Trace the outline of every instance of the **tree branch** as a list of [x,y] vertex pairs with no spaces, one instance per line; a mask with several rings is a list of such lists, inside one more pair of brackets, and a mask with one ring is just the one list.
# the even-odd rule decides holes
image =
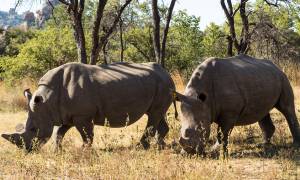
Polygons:
[[68,6],[70,5],[70,3],[64,0],[57,0],[60,2]]
[[268,5],[278,7],[278,0],[275,1],[275,3],[271,2],[268,0],[264,0]]
[[97,58],[98,60],[99,53],[101,49],[107,42],[111,34],[112,34],[116,27],[120,19],[122,14],[125,9],[130,3],[133,0],[126,0],[126,2],[122,5],[120,9],[118,10],[117,15],[114,20],[112,26],[110,27],[105,31],[106,33],[100,37],[98,41],[98,45],[95,49],[94,56],[92,60],[91,58],[91,64],[96,64]]

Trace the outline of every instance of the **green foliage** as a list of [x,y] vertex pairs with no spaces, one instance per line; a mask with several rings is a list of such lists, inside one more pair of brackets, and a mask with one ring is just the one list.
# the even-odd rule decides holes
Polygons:
[[10,56],[15,56],[19,54],[19,46],[20,46],[28,40],[34,37],[34,31],[30,30],[29,31],[25,31],[15,28],[14,28],[7,31],[3,31],[2,34],[1,32],[2,36],[0,36],[0,57],[1,55]]
[[[16,29],[10,29],[7,31],[0,31],[0,77],[8,81],[12,81],[28,77],[36,79],[40,77],[48,70],[70,61],[77,61],[77,50],[74,39],[72,25],[66,8],[62,5],[57,5],[54,11],[54,17],[47,21],[42,29],[32,29],[28,31],[24,31]],[[178,70],[187,77],[197,65],[207,57],[225,57],[227,53],[227,37],[229,30],[226,23],[220,26],[212,23],[202,32],[199,27],[200,21],[200,17],[192,16],[185,11],[174,11],[169,31],[166,49],[166,66],[169,71]],[[249,14],[250,32],[252,32],[250,54],[255,56],[272,54],[286,55],[295,59],[300,56],[299,46],[300,38],[300,9],[299,0],[295,1],[288,6],[281,6],[278,8],[268,6],[261,0],[257,0],[247,3],[247,14]],[[155,57],[153,47],[151,9],[150,1],[143,1],[141,2],[133,1],[125,10],[122,15],[124,48],[124,60],[128,62],[143,62],[154,61]],[[93,20],[97,6],[96,0],[86,1],[83,20],[86,42],[87,53],[90,53],[92,42],[91,36],[93,24]],[[120,41],[120,28],[119,25],[110,38],[106,49],[110,63],[120,61],[121,44]],[[116,11],[119,5],[119,1],[113,0],[108,2],[101,25],[101,31],[110,27]],[[239,41],[242,28],[241,17],[237,14],[235,17],[236,23],[236,31]],[[159,10],[162,17],[161,25],[164,27],[167,8],[164,4],[160,4]],[[268,22],[276,27],[271,30],[261,28],[257,28],[256,25],[263,22]],[[275,47],[269,40],[276,40],[276,47],[278,51],[274,48],[270,50],[270,44]],[[162,27],[161,36],[163,31]]]
[[202,48],[203,32],[199,29],[200,22],[200,18],[195,16],[189,16],[186,11],[180,11],[174,15],[173,19],[173,23],[168,37],[167,52],[167,58],[166,63],[168,68],[171,69],[186,70],[190,72],[199,62],[203,56],[203,46]]
[[213,57],[211,56],[218,57],[225,57],[227,52],[227,41],[225,32],[221,30],[223,28],[213,23],[212,23],[205,29],[204,33],[204,37],[203,41],[202,46],[204,49],[204,56],[207,57]]
[[67,62],[76,61],[77,59],[76,49],[72,33],[69,28],[63,28],[61,29],[48,27],[46,29],[36,32],[36,37],[33,38],[25,42],[20,48],[20,53],[15,57],[8,57],[8,56],[0,58],[0,62],[2,70],[2,78],[6,78],[8,80],[16,80],[21,79],[25,77],[30,78],[36,78],[40,77],[48,70],[56,67]]

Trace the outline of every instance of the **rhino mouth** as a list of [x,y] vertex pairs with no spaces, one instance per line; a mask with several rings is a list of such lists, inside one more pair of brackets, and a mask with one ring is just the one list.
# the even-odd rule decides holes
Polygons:
[[203,145],[201,145],[200,141],[190,139],[186,139],[181,137],[179,141],[179,143],[184,151],[185,152],[191,155],[196,155],[194,154],[201,155],[205,155],[204,149]]

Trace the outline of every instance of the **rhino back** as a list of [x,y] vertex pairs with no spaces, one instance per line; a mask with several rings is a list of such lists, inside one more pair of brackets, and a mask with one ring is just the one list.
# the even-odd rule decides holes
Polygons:
[[220,115],[226,118],[231,118],[238,117],[236,125],[241,125],[250,124],[263,118],[275,105],[279,99],[282,88],[282,79],[283,74],[275,65],[268,61],[264,60],[257,60],[248,56],[241,55],[230,59],[223,60],[219,60],[216,64],[215,89],[216,95],[216,101],[218,101]]
[[258,60],[245,55],[241,55],[230,58],[220,59],[212,58],[207,60],[196,69],[187,87],[185,94],[193,94],[194,90],[199,92],[203,91],[208,93],[208,100],[207,102],[211,108],[213,121],[217,121],[220,119],[225,119],[236,120],[235,125],[242,125],[251,124],[263,118],[275,105],[279,99],[282,88],[285,75],[272,63],[266,60]]
[[[59,91],[61,102],[60,108],[61,107],[64,119],[69,119],[73,116],[93,116],[95,119],[95,124],[103,125],[106,118],[112,127],[119,127],[123,126],[127,123],[128,125],[134,122],[147,112],[154,103],[160,99],[161,102],[167,101],[166,106],[169,106],[170,97],[166,96],[167,89],[175,87],[167,72],[157,64],[153,63],[138,64],[120,63],[104,66],[95,66],[73,63],[71,64],[67,64],[61,67],[62,70],[55,70],[52,72],[56,72],[58,77],[54,78],[55,73],[50,73],[53,77],[49,76],[49,83],[53,83],[53,79],[61,79],[62,82],[56,84],[57,86],[61,84]],[[45,77],[43,81],[45,83]]]

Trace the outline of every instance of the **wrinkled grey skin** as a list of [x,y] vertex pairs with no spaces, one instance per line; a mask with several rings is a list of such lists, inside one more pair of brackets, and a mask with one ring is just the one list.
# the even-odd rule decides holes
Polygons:
[[[102,125],[109,124],[110,127],[117,128],[132,124],[142,117],[146,113],[148,116],[148,122],[144,133],[139,144],[146,148],[150,147],[148,139],[158,133],[158,144],[163,145],[163,140],[169,129],[165,119],[165,114],[173,100],[170,89],[175,89],[174,83],[169,75],[162,67],[155,63],[134,64],[126,63],[118,63],[105,66],[86,65],[77,63],[70,63],[51,70],[44,75],[39,82],[38,89],[31,95],[30,91],[26,89],[25,94],[29,103],[29,112],[24,133],[2,134],[2,137],[29,151],[33,149],[38,148],[50,138],[53,130],[53,126],[60,126],[57,132],[56,146],[61,148],[61,142],[66,132],[73,126],[79,131],[83,139],[84,145],[91,145],[93,140],[93,129],[94,125]],[[31,142],[35,139],[34,143]]]
[[220,131],[217,138],[219,143],[223,143],[224,152],[223,156],[227,156],[227,149],[228,137],[234,126],[240,126],[252,124],[258,122],[263,134],[265,143],[269,143],[275,129],[269,114],[271,109],[276,108],[285,116],[293,137],[294,144],[299,146],[300,140],[300,132],[299,123],[295,114],[294,97],[290,83],[285,74],[270,61],[266,60],[258,60],[245,55],[238,56],[226,59],[210,58],[205,61],[197,67],[188,83],[183,95],[177,93],[177,100],[181,101],[182,123],[180,143],[184,150],[189,153],[204,153],[204,148],[210,134],[210,127],[213,122],[217,123]]

